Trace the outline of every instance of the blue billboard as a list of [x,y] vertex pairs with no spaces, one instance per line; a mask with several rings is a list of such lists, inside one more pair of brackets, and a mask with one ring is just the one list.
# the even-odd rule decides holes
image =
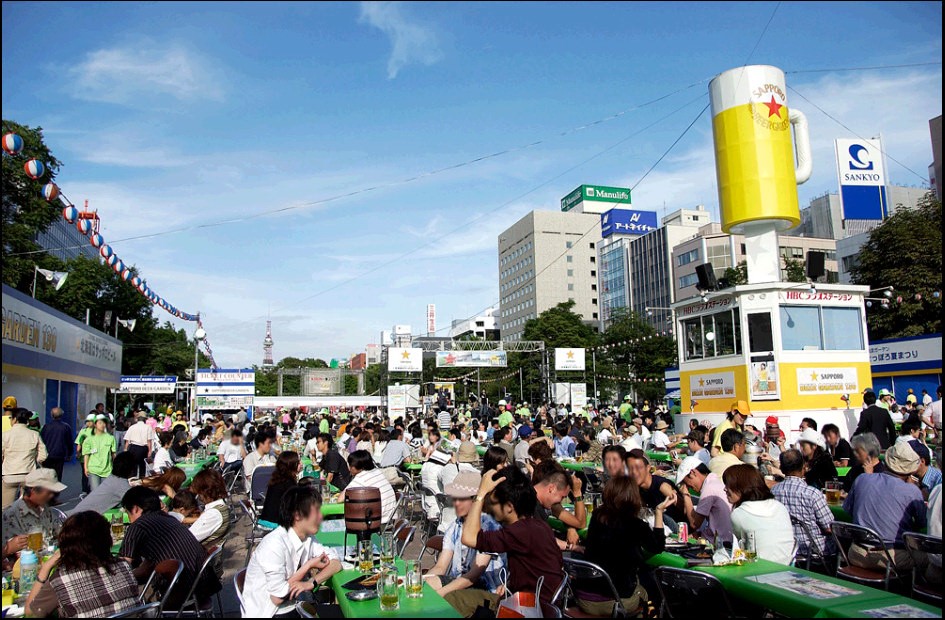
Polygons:
[[614,234],[627,235],[642,235],[658,229],[658,222],[657,213],[652,211],[644,211],[616,208],[601,214],[601,230],[603,239]]
[[845,139],[837,139],[836,146],[842,212],[844,220],[884,220],[888,215],[887,195],[882,146],[879,140]]

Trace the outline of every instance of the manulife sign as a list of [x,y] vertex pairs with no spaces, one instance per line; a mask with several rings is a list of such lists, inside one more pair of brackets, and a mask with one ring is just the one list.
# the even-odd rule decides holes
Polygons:
[[[561,199],[561,211],[570,211],[581,205],[576,211],[587,213],[603,213],[620,204],[631,204],[630,188],[625,188],[596,185],[581,185]],[[600,204],[581,204],[583,203],[602,203]]]

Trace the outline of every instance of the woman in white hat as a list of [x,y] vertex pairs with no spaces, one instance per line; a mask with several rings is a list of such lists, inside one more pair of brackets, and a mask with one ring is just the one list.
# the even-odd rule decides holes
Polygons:
[[798,446],[804,457],[806,464],[805,480],[809,485],[823,490],[826,482],[838,479],[838,473],[832,459],[826,449],[826,444],[823,435],[812,428],[805,428],[798,439]]

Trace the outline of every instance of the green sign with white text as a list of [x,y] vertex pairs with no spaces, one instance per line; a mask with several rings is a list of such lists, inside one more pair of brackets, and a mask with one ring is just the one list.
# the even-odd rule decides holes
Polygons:
[[630,189],[606,186],[586,185],[581,185],[566,196],[561,199],[561,211],[570,211],[578,202],[585,201],[607,202],[615,205],[620,204],[631,204]]

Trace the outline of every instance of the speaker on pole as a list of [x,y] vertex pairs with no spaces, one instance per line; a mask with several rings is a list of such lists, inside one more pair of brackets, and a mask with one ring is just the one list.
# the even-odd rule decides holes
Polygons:
[[703,291],[710,291],[718,289],[718,282],[716,278],[713,266],[709,262],[696,266],[696,272],[698,279],[698,288]]
[[806,277],[812,281],[825,275],[826,274],[825,267],[825,253],[820,251],[808,251],[806,254],[806,263],[805,267]]

